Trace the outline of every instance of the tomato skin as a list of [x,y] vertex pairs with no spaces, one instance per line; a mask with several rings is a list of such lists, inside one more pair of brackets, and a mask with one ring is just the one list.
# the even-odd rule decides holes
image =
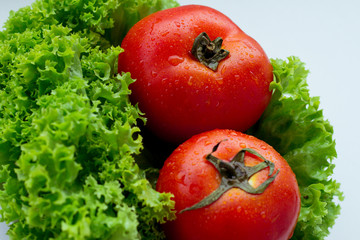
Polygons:
[[[197,5],[187,5],[161,11],[146,17],[133,26],[124,39],[121,46],[125,51],[119,55],[119,72],[130,72],[136,82],[130,85],[132,103],[138,103],[141,110],[145,113],[148,120],[147,124],[151,131],[166,141],[177,143],[183,142],[195,134],[217,128],[226,128],[244,131],[254,124],[259,118],[270,101],[271,95],[269,84],[273,80],[272,67],[268,58],[259,44],[245,33],[225,15],[211,8]],[[192,56],[190,51],[193,45],[194,39],[202,32],[206,32],[212,40],[220,36],[223,40],[222,48],[230,51],[230,55],[220,62],[217,70],[213,71],[202,64]]]
[[[295,176],[287,162],[270,146],[264,142],[251,136],[230,130],[213,130],[195,136],[179,146],[165,162],[160,174],[157,184],[157,190],[161,192],[169,192],[173,194],[177,213],[177,219],[164,224],[163,228],[169,240],[185,239],[190,240],[219,240],[223,239],[262,240],[285,240],[291,237],[299,215],[300,207],[300,194]],[[275,164],[275,171],[280,170],[273,182],[267,187],[263,193],[257,195],[251,194],[237,188],[233,188],[222,195],[217,201],[205,207],[180,213],[180,211],[197,203],[216,189],[220,183],[220,176],[215,167],[204,158],[212,151],[213,146],[224,139],[228,141],[223,141],[214,155],[224,160],[230,161],[235,154],[245,147],[254,149],[268,160]],[[268,178],[269,169],[266,168],[252,176],[249,181],[254,187],[258,186]],[[250,167],[263,161],[250,154],[245,154],[245,164]]]

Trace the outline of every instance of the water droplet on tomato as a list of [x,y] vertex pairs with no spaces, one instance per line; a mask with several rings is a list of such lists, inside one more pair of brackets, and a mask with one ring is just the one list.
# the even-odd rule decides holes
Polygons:
[[169,34],[169,31],[167,31],[161,34],[163,37],[164,37]]
[[188,80],[188,85],[190,86],[194,83],[192,81],[193,77],[191,75]]
[[155,77],[159,74],[157,72],[153,71],[152,70],[151,74],[154,78]]
[[185,181],[186,173],[184,172],[179,172],[177,175],[175,180],[179,183],[185,185]]
[[236,210],[239,214],[242,210],[242,207],[240,206],[238,206]]
[[226,67],[224,65],[221,70],[221,74],[224,74],[226,69]]
[[223,84],[223,78],[221,77],[217,77],[219,78],[216,78],[217,83],[222,84]]
[[264,150],[267,150],[267,146],[263,145],[261,145],[260,148]]
[[235,136],[239,135],[236,133],[238,132],[231,132],[230,135]]
[[[227,147],[225,148],[228,153],[231,153],[232,152],[232,148]],[[229,193],[229,195],[230,195],[230,194]]]
[[242,148],[246,148],[246,144],[244,143],[240,143],[240,147]]
[[177,21],[173,22],[175,23],[176,27],[180,27],[181,25],[181,23]]
[[207,137],[209,136],[203,136],[199,138],[196,142],[197,144],[209,138]]
[[171,65],[176,66],[184,61],[184,58],[181,57],[176,55],[172,55],[174,56],[170,56],[168,59],[168,61]]

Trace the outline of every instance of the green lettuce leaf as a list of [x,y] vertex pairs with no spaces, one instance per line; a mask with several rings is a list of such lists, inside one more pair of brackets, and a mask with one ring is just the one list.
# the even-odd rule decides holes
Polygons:
[[42,29],[48,25],[59,25],[69,27],[73,33],[78,32],[81,36],[85,36],[90,39],[92,46],[101,46],[105,48],[112,46],[118,46],[129,29],[137,22],[141,19],[154,12],[168,8],[175,7],[179,5],[175,0],[38,0],[30,6],[22,8],[19,11],[10,13],[10,17],[5,24],[6,33],[21,33],[29,29]]
[[288,162],[295,174],[300,188],[301,196],[301,210],[299,219],[292,239],[323,239],[329,234],[329,230],[333,225],[340,211],[340,207],[337,202],[343,199],[342,193],[339,189],[339,184],[331,178],[335,166],[333,161],[337,156],[333,136],[333,128],[328,121],[324,119],[323,112],[319,108],[319,97],[310,97],[306,78],[309,72],[305,68],[305,64],[295,57],[290,57],[286,60],[277,59],[272,61],[274,71],[275,81],[271,84],[271,88],[274,92],[271,102],[258,123],[248,132],[273,146]]
[[[171,195],[156,192],[145,177],[145,172],[139,168],[134,159],[143,148],[138,122],[146,122],[137,106],[131,104],[128,97],[130,93],[128,86],[134,81],[129,73],[117,74],[117,57],[123,50],[111,42],[113,30],[123,36],[128,28],[141,18],[155,11],[176,5],[175,1],[75,0],[43,0],[12,13],[0,35],[0,65],[0,192],[1,220],[9,225],[8,235],[13,239],[160,239],[165,237],[158,224],[174,217],[174,202],[170,199]],[[113,27],[118,24],[125,26],[117,32]]]

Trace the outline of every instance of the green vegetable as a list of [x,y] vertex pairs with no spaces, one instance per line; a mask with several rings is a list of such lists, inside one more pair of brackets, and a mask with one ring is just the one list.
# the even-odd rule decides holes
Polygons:
[[174,217],[173,208],[174,204],[169,195],[156,192],[145,178],[145,173],[136,164],[134,158],[143,148],[137,121],[146,121],[138,108],[130,104],[128,85],[133,82],[129,73],[117,74],[117,58],[122,49],[113,41],[115,34],[122,37],[134,23],[151,12],[176,5],[174,1],[76,0],[43,0],[12,13],[0,35],[0,177],[2,185],[0,190],[1,220],[6,222],[10,227],[8,234],[14,239],[161,239],[163,234],[158,227],[159,223]]
[[289,57],[286,61],[277,59],[272,61],[276,80],[271,84],[274,94],[270,104],[263,115],[261,119],[249,132],[259,138],[271,145],[288,161],[296,176],[300,188],[301,196],[301,210],[299,219],[292,239],[324,239],[329,233],[329,228],[333,226],[336,218],[340,211],[340,207],[336,202],[343,199],[342,194],[339,189],[339,184],[331,178],[335,166],[331,161],[336,157],[335,142],[332,137],[333,129],[329,122],[324,119],[322,111],[319,108],[319,97],[310,97],[306,79],[308,72],[304,67],[304,63],[295,57]]

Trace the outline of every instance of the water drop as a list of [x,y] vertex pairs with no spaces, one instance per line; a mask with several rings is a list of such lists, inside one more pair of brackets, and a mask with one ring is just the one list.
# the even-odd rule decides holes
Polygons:
[[181,57],[176,55],[172,55],[174,56],[170,56],[168,59],[168,61],[171,65],[176,66],[184,61],[184,58]]
[[242,211],[242,207],[240,206],[238,206],[236,210],[237,210],[238,214],[239,213]]
[[219,78],[216,78],[217,83],[222,84],[223,84],[223,78],[221,77],[217,77]]
[[180,27],[181,25],[181,23],[177,21],[173,22],[175,23],[176,27]]
[[152,70],[151,74],[154,78],[155,77],[157,76],[157,72],[153,71]]
[[224,74],[226,69],[226,67],[224,65],[221,70],[221,74]]
[[196,142],[197,144],[200,143],[200,142],[205,140],[208,139],[208,136],[203,136],[199,138]]
[[164,37],[169,34],[169,31],[167,31],[161,34],[163,37]]
[[184,171],[183,173],[182,171],[178,173],[176,177],[176,181],[181,184],[185,185],[185,179],[186,175]]
[[192,81],[193,77],[191,75],[188,80],[188,85],[191,86],[192,86],[193,82]]
[[[232,148],[227,147],[225,148],[228,153],[231,153],[232,152]],[[229,195],[230,195],[230,194],[229,193]]]
[[240,143],[240,147],[242,148],[246,148],[246,144],[244,143]]

